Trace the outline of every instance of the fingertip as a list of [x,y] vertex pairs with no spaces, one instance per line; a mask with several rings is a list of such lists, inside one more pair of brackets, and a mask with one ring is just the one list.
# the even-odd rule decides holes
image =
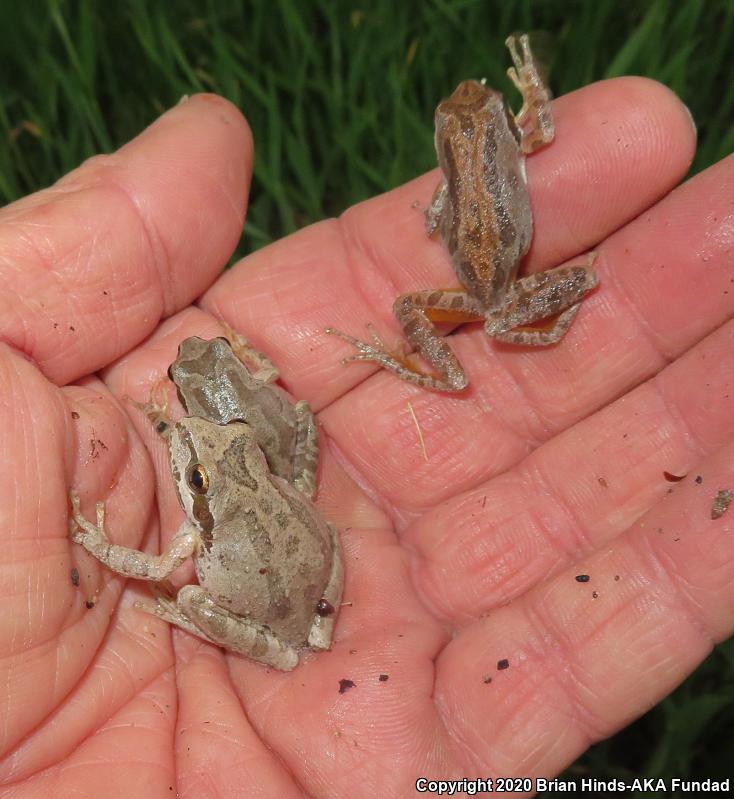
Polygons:
[[696,130],[689,111],[673,91],[659,82],[648,78],[630,76],[599,81],[558,98],[553,105],[556,133],[553,143],[528,159],[536,236],[533,241],[531,258],[538,267],[560,262],[596,244],[609,233],[635,217],[671,190],[686,175],[695,154]]
[[161,132],[168,134],[171,129],[181,130],[183,125],[196,130],[196,134],[202,141],[206,140],[210,148],[221,148],[221,152],[229,157],[238,157],[232,166],[243,169],[248,183],[251,174],[253,149],[253,137],[249,124],[239,108],[226,98],[212,93],[201,93],[192,95],[185,95],[173,106],[165,111],[138,136],[119,149],[118,153],[135,150],[141,141],[151,134]]
[[594,139],[611,154],[621,145],[631,160],[638,162],[644,159],[647,164],[658,164],[661,173],[668,182],[680,180],[692,162],[696,145],[696,128],[689,110],[670,88],[653,79],[637,76],[626,76],[597,82],[562,97],[554,103],[558,131],[555,137],[561,141],[565,138],[578,144],[578,135],[582,134]]
[[678,181],[686,173],[694,157],[697,137],[697,130],[690,111],[674,91],[667,86],[653,79],[639,76],[628,76],[605,81],[611,94],[609,99],[619,104],[619,118],[627,120],[628,129],[639,132],[642,141],[648,140],[652,146],[658,145],[657,151],[650,149],[649,156],[654,159],[656,155],[661,161],[667,164]]

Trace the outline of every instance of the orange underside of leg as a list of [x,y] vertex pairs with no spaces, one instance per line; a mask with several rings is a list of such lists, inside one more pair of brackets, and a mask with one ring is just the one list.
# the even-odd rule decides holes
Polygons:
[[425,309],[424,312],[431,321],[438,322],[449,322],[460,323],[482,321],[484,317],[479,315],[468,312],[456,310],[434,309]]

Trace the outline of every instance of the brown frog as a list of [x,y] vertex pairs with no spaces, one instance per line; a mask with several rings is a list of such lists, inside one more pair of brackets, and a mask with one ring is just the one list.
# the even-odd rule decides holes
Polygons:
[[[438,335],[433,322],[483,321],[486,334],[499,340],[521,345],[540,346],[556,343],[568,329],[585,294],[597,285],[592,252],[584,264],[560,267],[518,278],[518,268],[532,240],[533,222],[526,181],[525,156],[553,140],[554,131],[549,94],[537,70],[526,34],[505,40],[515,66],[507,73],[524,98],[520,112],[513,116],[502,94],[474,80],[463,81],[435,110],[435,145],[443,176],[425,216],[428,235],[437,230],[449,252],[461,289],[436,289],[400,295],[392,308],[410,344],[436,371],[424,373],[401,354],[390,351],[373,331],[373,343],[367,343],[330,328],[325,329],[354,346],[358,351],[343,361],[374,361],[403,379],[434,390],[460,391],[468,385],[468,377],[445,339]],[[533,327],[542,320],[550,320],[544,328]]]

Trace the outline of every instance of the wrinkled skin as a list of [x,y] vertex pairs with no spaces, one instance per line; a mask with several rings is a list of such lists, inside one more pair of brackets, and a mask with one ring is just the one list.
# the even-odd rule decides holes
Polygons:
[[[732,390],[734,285],[733,158],[675,188],[691,161],[696,136],[680,103],[664,87],[636,77],[597,84],[555,101],[557,140],[527,163],[537,234],[525,268],[546,268],[597,248],[600,284],[561,343],[546,351],[518,350],[491,342],[475,324],[454,335],[453,346],[472,377],[465,396],[435,396],[366,365],[342,368],[346,345],[321,331],[356,317],[398,332],[390,312],[391,297],[410,289],[453,284],[448,257],[439,243],[428,239],[413,200],[426,205],[437,182],[436,172],[284,239],[220,276],[241,232],[252,160],[252,141],[240,113],[222,99],[199,95],[174,108],[118,153],[90,160],[51,188],[4,209],[0,217],[3,297],[2,396],[4,469],[0,564],[0,796],[151,797],[269,796],[392,797],[412,795],[415,777],[553,774],[668,694],[734,628],[734,511],[712,523],[709,510],[716,491],[734,485]],[[217,318],[227,320],[280,367],[286,387],[318,411],[324,443],[317,505],[341,529],[346,569],[344,600],[332,652],[308,656],[293,674],[274,673],[139,613],[132,602],[147,597],[145,586],[110,573],[67,538],[67,494],[75,486],[90,518],[95,498],[106,498],[111,539],[157,552],[182,521],[160,440],[126,395],[143,402],[187,335],[220,335]],[[663,470],[688,478],[667,483]],[[356,684],[339,695],[342,678]]]

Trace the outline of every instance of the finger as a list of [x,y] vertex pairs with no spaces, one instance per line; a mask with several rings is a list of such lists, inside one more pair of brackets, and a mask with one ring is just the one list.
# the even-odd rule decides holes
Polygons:
[[[514,467],[487,482],[438,504],[406,528],[406,542],[416,554],[414,573],[417,586],[429,606],[455,623],[465,623],[525,593],[533,586],[611,542],[651,508],[667,498],[677,476],[694,483],[703,462],[725,442],[734,440],[734,416],[731,412],[731,386],[734,379],[734,359],[730,352],[734,323],[729,323],[634,391],[541,446]],[[698,388],[705,385],[705,398]]]
[[164,316],[189,303],[209,285],[224,266],[240,235],[251,165],[251,145],[248,127],[234,107],[219,97],[204,95],[191,98],[167,112],[134,140],[115,153],[90,159],[54,186],[11,205],[0,212],[0,278],[5,286],[0,326],[1,338],[34,360],[51,381],[62,384],[104,366],[146,337]]
[[[255,254],[224,275],[203,299],[203,308],[239,327],[279,364],[294,393],[321,407],[375,369],[356,365],[344,370],[339,361],[346,352],[343,344],[321,333],[328,324],[357,334],[367,321],[376,321],[380,330],[390,325],[397,336],[399,331],[390,311],[397,294],[412,289],[457,284],[444,247],[426,237],[422,215],[414,206],[416,200],[425,207],[438,179],[435,171],[396,190],[352,208],[337,222],[319,223]],[[558,134],[552,145],[528,159],[531,198],[537,221],[532,265],[545,266],[589,248],[663,195],[684,175],[692,157],[696,136],[687,111],[672,93],[659,84],[644,79],[622,79],[595,84],[557,101]]]
[[[87,500],[92,486],[94,498],[106,498],[113,485],[118,487],[107,518],[112,532],[140,540],[149,511],[150,494],[147,489],[144,453],[128,439],[127,430],[98,383],[59,391],[28,361],[4,345],[0,349],[0,371],[3,386],[2,421],[4,460],[14,478],[3,481],[0,502],[5,512],[0,551],[0,590],[3,612],[0,616],[0,678],[8,689],[0,738],[0,751],[9,753],[45,720],[52,717],[88,668],[108,630],[123,582],[89,559],[69,539],[68,488],[71,483]],[[86,501],[82,510],[93,513],[93,502]]]
[[277,756],[254,731],[233,688],[223,655],[213,646],[194,642],[192,636],[180,636],[176,672],[180,698],[175,740],[177,744],[178,784],[187,786],[192,795],[199,794],[201,785],[216,786],[218,795],[227,795],[231,786],[247,786],[247,796],[303,797],[302,790]]
[[696,129],[689,110],[673,92],[657,82],[638,77],[626,77],[593,84],[558,98],[553,104],[556,126],[554,142],[528,159],[534,228],[532,245],[528,260],[533,270],[555,265],[591,248],[624,223],[631,220],[674,188],[687,172],[695,155]]
[[[13,478],[2,481],[0,500],[4,515],[0,533],[0,599],[3,609],[0,619],[0,679],[5,687],[0,732],[0,753],[9,751],[50,712],[48,698],[35,692],[36,687],[49,685],[52,679],[61,694],[69,691],[77,674],[69,661],[58,663],[54,647],[47,648],[46,642],[60,635],[67,623],[69,603],[73,602],[74,589],[70,578],[72,563],[68,553],[64,463],[66,454],[73,446],[73,436],[65,407],[58,394],[30,363],[0,344],[0,376],[3,388],[3,401],[0,405],[3,460]],[[44,594],[50,585],[58,588],[58,600],[49,604]],[[40,424],[24,427],[27,417],[40,420]],[[38,653],[34,658],[28,659],[28,650]]]
[[[609,735],[643,713],[680,683],[711,650],[713,643],[733,634],[734,560],[731,539],[734,529],[734,513],[711,520],[711,487],[734,484],[731,446],[710,458],[702,468],[703,486],[690,481],[679,484],[666,502],[658,506],[613,545],[469,627],[453,640],[437,662],[436,700],[454,737],[464,742],[469,751],[480,754],[479,770],[511,775],[556,774],[591,744]],[[589,582],[577,582],[576,575],[589,575]],[[499,661],[507,659],[508,669],[498,670]],[[495,751],[488,753],[486,741],[491,740]]]
[[[47,769],[31,776],[23,785],[27,792],[13,788],[18,796],[170,796],[174,789],[175,779],[174,765],[171,754],[172,719],[175,709],[173,670],[169,669],[161,675],[156,675],[150,683],[141,686],[139,694],[117,713],[108,717],[100,728],[71,752],[64,761],[52,763]],[[104,706],[99,697],[107,688],[101,680],[100,691],[92,698],[96,704]]]
[[[26,732],[16,747],[5,749],[0,761],[0,783],[22,784],[25,779],[34,784],[40,795],[42,783],[48,796],[63,796],[74,794],[80,783],[74,764],[84,762],[94,741],[105,740],[109,751],[117,754],[127,747],[131,759],[141,760],[162,742],[170,744],[176,709],[175,685],[172,679],[173,652],[168,631],[161,625],[160,631],[146,625],[146,617],[132,606],[133,597],[143,598],[140,591],[131,592],[122,605],[110,607],[99,593],[89,593],[91,574],[81,566],[79,586],[72,590],[82,596],[94,596],[97,601],[92,607],[84,607],[82,618],[73,611],[64,631],[49,649],[48,657],[61,673],[67,669],[71,660],[78,664],[72,692],[65,682],[55,683],[53,670],[39,681],[25,654],[24,668],[17,671],[25,683],[9,696],[19,705],[30,706],[29,698],[45,694],[46,710],[39,723]],[[137,713],[146,735],[128,736],[129,726],[119,720]],[[55,782],[69,778],[71,789],[63,788]],[[54,603],[67,607],[69,603],[56,594]],[[96,795],[108,796],[116,792],[108,787]],[[88,634],[91,626],[98,630],[93,637]],[[59,774],[58,763],[66,764]],[[164,753],[162,762],[171,755]]]

